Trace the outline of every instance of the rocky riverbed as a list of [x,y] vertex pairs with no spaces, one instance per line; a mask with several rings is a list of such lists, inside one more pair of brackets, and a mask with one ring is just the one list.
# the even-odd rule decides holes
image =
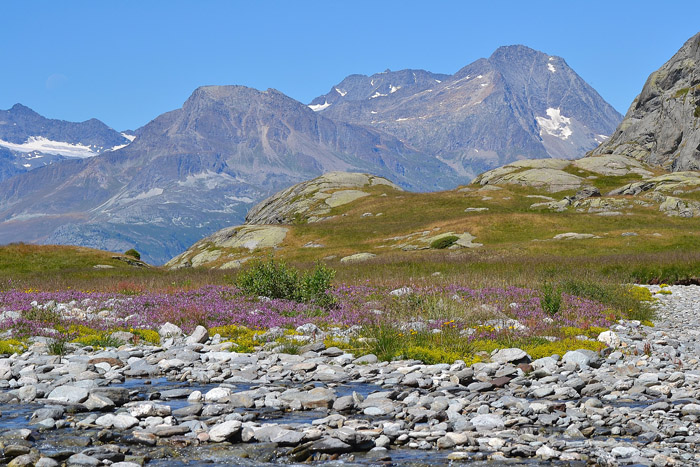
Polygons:
[[415,361],[377,362],[375,355],[352,355],[319,342],[308,344],[299,356],[270,351],[247,354],[231,352],[200,327],[191,336],[181,336],[178,328],[169,324],[161,329],[161,346],[125,346],[115,349],[72,348],[66,356],[49,355],[47,345],[38,343],[22,354],[0,359],[0,462],[15,466],[34,465],[195,465],[204,464],[248,465],[334,461],[359,465],[443,465],[453,462],[496,464],[700,465],[698,420],[700,416],[699,320],[700,286],[672,286],[670,295],[659,295],[656,327],[625,321],[599,337],[610,346],[600,354],[582,350],[532,361],[520,348],[494,351],[490,363],[425,365]]

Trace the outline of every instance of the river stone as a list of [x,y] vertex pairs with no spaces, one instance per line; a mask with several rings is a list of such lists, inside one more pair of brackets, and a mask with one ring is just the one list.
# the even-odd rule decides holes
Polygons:
[[595,367],[600,358],[596,352],[590,350],[584,349],[577,349],[579,350],[569,351],[563,356],[562,361],[565,364],[574,364],[583,369],[591,366]]
[[212,427],[209,431],[209,435],[212,442],[222,442],[234,437],[236,435],[240,433],[242,424],[239,420],[230,420],[216,425]]
[[283,446],[294,446],[300,443],[304,439],[305,435],[304,433],[286,429],[281,429],[275,434],[270,437],[270,442],[276,443]]
[[636,456],[640,454],[640,450],[634,447],[630,446],[616,446],[611,450],[611,454],[616,457],[623,458],[628,458]]
[[471,424],[473,425],[477,432],[484,432],[496,430],[501,430],[505,428],[505,423],[504,419],[500,416],[495,414],[481,414],[477,415],[470,420]]
[[72,455],[68,458],[67,463],[68,466],[97,466],[102,464],[101,461],[93,457],[80,453]]
[[26,385],[19,389],[17,394],[22,402],[30,402],[37,398],[37,390],[36,386],[32,385]]
[[208,340],[209,336],[207,329],[200,325],[201,326],[197,326],[190,336],[185,339],[186,344],[204,344]]
[[327,408],[331,407],[336,398],[335,393],[332,389],[318,387],[308,391],[303,391],[291,390],[280,394],[279,399],[285,402],[290,403],[299,402],[304,409]]
[[183,335],[182,329],[176,325],[169,322],[167,322],[161,326],[158,331],[159,335],[163,339],[171,337],[179,337]]
[[131,428],[139,424],[138,419],[129,415],[121,414],[115,415],[111,414],[107,414],[100,417],[95,420],[95,424],[102,426],[106,428],[114,428],[120,430],[126,430]]
[[56,461],[55,460],[48,457],[42,457],[36,462],[35,467],[58,467],[60,464]]
[[109,410],[113,409],[116,405],[112,400],[107,397],[98,394],[90,393],[88,399],[82,404],[90,411],[96,411]]
[[71,403],[82,403],[88,398],[89,392],[87,389],[75,386],[64,385],[56,388],[47,396],[47,399]]
[[684,405],[681,409],[681,413],[684,415],[693,415],[697,416],[700,415],[700,404],[699,404],[692,403]]
[[350,452],[354,449],[350,445],[344,442],[339,439],[330,437],[326,437],[314,442],[309,448],[310,451],[315,452],[319,452],[331,454],[336,454]]
[[559,457],[560,452],[553,449],[546,445],[542,445],[542,446],[538,448],[536,452],[536,456],[541,458],[544,460],[548,460]]
[[524,350],[517,348],[509,348],[505,349],[501,349],[491,356],[491,360],[494,362],[503,363],[512,363],[516,364],[521,363],[529,363],[531,360],[528,354]]
[[111,387],[98,387],[90,390],[90,395],[96,395],[105,397],[114,402],[118,406],[123,405],[129,401],[129,390],[125,388]]
[[157,417],[165,417],[171,415],[171,410],[170,406],[150,402],[140,403],[134,406],[128,408],[130,415],[136,418]]
[[209,402],[213,402],[217,403],[226,401],[231,395],[231,390],[228,388],[217,387],[210,390],[206,393],[204,397],[205,401]]
[[30,454],[24,454],[13,459],[8,463],[8,467],[29,467],[34,466],[37,460],[37,456]]

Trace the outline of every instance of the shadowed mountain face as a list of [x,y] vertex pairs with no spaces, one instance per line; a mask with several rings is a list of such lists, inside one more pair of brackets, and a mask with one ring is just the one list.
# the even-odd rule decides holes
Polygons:
[[103,152],[124,147],[130,143],[134,137],[117,132],[98,120],[94,119],[79,123],[48,119],[19,103],[8,110],[0,110],[0,180],[68,158],[82,158],[91,157]]
[[630,156],[650,164],[657,165],[675,171],[696,170],[700,168],[700,32],[686,42],[680,50],[658,70],[649,76],[639,96],[635,98],[624,119],[610,139],[595,150],[592,154],[620,154]]
[[313,100],[309,108],[333,119],[374,127],[393,135],[421,151],[435,155],[460,174],[470,178],[481,172],[521,158],[579,158],[606,139],[621,120],[621,115],[608,104],[559,57],[550,56],[523,46],[500,47],[487,59],[481,59],[463,68],[453,75],[439,75],[420,70],[388,71],[370,76],[352,75],[331,89],[329,93]]
[[162,263],[201,238],[223,227],[241,222],[250,206],[280,189],[333,170],[362,170],[388,177],[404,187],[421,190],[434,190],[458,185],[459,178],[442,163],[405,145],[396,138],[372,129],[330,120],[314,112],[306,106],[274,90],[262,92],[239,86],[198,88],[180,109],[161,115],[138,131],[138,138],[129,146],[88,159],[65,161],[38,169],[0,183],[0,243],[19,241],[83,245],[116,251],[136,247],[148,262]]

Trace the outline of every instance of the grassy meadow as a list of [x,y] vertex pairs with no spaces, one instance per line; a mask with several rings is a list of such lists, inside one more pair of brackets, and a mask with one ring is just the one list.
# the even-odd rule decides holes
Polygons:
[[[578,348],[602,349],[596,337],[619,319],[637,319],[651,325],[653,296],[647,289],[631,286],[635,283],[696,283],[700,277],[700,221],[696,218],[670,217],[659,211],[658,204],[642,197],[608,197],[618,215],[601,215],[587,205],[556,211],[530,205],[573,195],[574,191],[555,193],[518,186],[485,189],[474,186],[438,193],[410,193],[379,186],[370,188],[371,195],[334,209],[326,220],[309,224],[301,217],[290,228],[284,241],[276,250],[230,250],[206,267],[169,270],[162,267],[137,267],[115,258],[115,254],[84,248],[16,244],[0,248],[0,309],[19,311],[22,316],[0,322],[5,350],[24,348],[35,333],[54,328],[64,338],[45,331],[47,339],[72,345],[119,345],[109,338],[115,330],[129,331],[155,343],[154,331],[167,320],[189,331],[200,323],[230,343],[233,350],[248,351],[264,346],[295,353],[305,341],[295,328],[311,322],[327,333],[327,343],[361,353],[373,352],[382,359],[411,358],[429,363],[485,360],[497,348],[519,346],[536,358]],[[482,247],[431,249],[431,240],[451,232],[458,236],[469,232]],[[42,305],[52,301],[105,312],[98,318],[79,313],[72,316]],[[591,182],[605,192],[637,177],[598,177]],[[217,269],[227,260],[244,257],[251,259],[242,268],[248,279],[242,280],[241,269]],[[363,262],[345,263],[339,259],[358,252],[374,253],[375,257]],[[554,236],[569,232],[593,235],[593,239],[555,240]],[[272,291],[271,284],[287,284],[282,292]],[[696,192],[677,194],[692,199]],[[305,249],[308,242],[323,246]],[[280,328],[282,333],[269,333],[270,328]],[[487,208],[480,211],[464,212],[469,208]]]

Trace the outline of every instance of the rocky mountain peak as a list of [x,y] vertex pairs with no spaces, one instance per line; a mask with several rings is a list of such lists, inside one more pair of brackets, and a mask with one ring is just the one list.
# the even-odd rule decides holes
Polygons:
[[374,127],[393,135],[421,151],[435,155],[463,177],[473,177],[478,173],[518,159],[560,157],[571,159],[581,157],[610,134],[622,117],[608,104],[559,57],[549,55],[521,45],[500,47],[488,58],[480,59],[464,67],[453,75],[439,75],[421,70],[404,70],[376,74],[371,76],[351,75],[332,88],[330,92],[313,100],[310,108],[332,119]]
[[700,170],[700,32],[687,41],[675,55],[660,68],[649,76],[641,92],[633,102],[624,118],[610,139],[594,150],[591,154],[620,154],[630,156],[647,163],[660,166],[674,171],[693,170]]

